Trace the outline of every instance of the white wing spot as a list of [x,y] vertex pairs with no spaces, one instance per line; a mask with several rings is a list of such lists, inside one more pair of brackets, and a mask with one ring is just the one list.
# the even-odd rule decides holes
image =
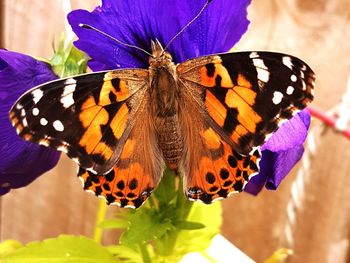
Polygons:
[[22,123],[24,127],[27,127],[28,125],[27,119],[25,118],[23,118]]
[[293,94],[294,91],[294,87],[292,86],[288,86],[286,93],[289,95]]
[[281,92],[277,91],[275,91],[273,95],[273,99],[272,100],[275,105],[277,105],[282,101],[283,95]]
[[65,82],[65,84],[68,84],[64,89],[61,100],[59,101],[63,104],[64,108],[68,108],[72,105],[74,104],[73,93],[75,91],[76,85],[76,80],[72,79],[67,79]]
[[22,108],[22,106],[19,102],[16,106],[16,110],[17,108],[18,110]]
[[259,58],[259,54],[256,52],[251,52],[249,56],[249,57],[253,59],[254,58]]
[[22,107],[21,111],[21,115],[23,118],[26,114],[25,115],[25,111]]
[[53,126],[55,130],[60,132],[64,131],[64,127],[61,121],[57,120],[53,122]]
[[305,91],[307,87],[306,88],[306,84],[303,80],[302,83],[302,90]]
[[263,60],[258,58],[254,58],[253,60],[252,58],[254,66],[260,68],[267,70],[268,69],[266,65],[265,65]]
[[253,58],[252,60],[254,65],[256,68],[258,75],[258,79],[266,83],[270,80],[269,79],[270,74],[266,65],[265,65],[263,60],[258,58]]
[[33,91],[32,94],[34,103],[37,104],[43,96],[43,91],[39,89],[37,89]]
[[34,108],[32,109],[32,113],[34,116],[38,116],[40,112],[38,108]]
[[291,78],[290,78],[292,82],[296,82],[297,80],[297,76],[293,74],[292,76],[291,74]]
[[49,142],[46,140],[41,140],[43,141],[39,141],[38,144],[45,146],[50,146]]
[[258,75],[258,79],[266,83],[269,81],[269,77],[270,73],[266,70],[260,68],[256,68]]
[[42,126],[46,126],[48,123],[47,119],[43,118],[40,119],[40,123]]
[[[80,162],[78,158],[71,158],[73,161],[80,165]],[[79,168],[78,167],[78,169],[79,169]]]
[[68,151],[67,147],[63,145],[62,145],[58,147],[57,146],[57,150],[62,152],[67,153]]
[[291,58],[292,57],[284,56],[282,59],[283,64],[288,67],[288,68],[293,69],[293,64]]
[[73,78],[69,78],[67,79],[66,79],[64,83],[66,84],[64,85],[76,84],[77,83],[75,79]]

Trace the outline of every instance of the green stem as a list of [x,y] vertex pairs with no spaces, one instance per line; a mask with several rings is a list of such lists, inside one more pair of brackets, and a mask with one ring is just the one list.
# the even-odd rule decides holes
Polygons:
[[143,261],[145,263],[151,263],[151,259],[146,246],[148,245],[145,243],[141,244],[139,244],[139,247],[142,255]]
[[99,199],[99,203],[96,218],[95,228],[94,231],[93,238],[96,242],[101,243],[102,239],[103,231],[103,229],[98,226],[102,223],[101,222],[105,220],[107,208],[106,201],[102,199]]
[[[190,212],[193,205],[193,202],[188,201],[185,196],[183,190],[183,181],[181,177],[179,178],[177,189],[177,194],[176,198],[175,211],[179,211],[179,215],[177,219],[179,221],[185,221],[187,218]],[[169,256],[173,254],[176,244],[178,235],[181,230],[180,229],[176,229],[172,231],[171,231],[166,235],[164,237],[160,242],[164,244],[161,245],[162,248],[160,253],[163,255]]]

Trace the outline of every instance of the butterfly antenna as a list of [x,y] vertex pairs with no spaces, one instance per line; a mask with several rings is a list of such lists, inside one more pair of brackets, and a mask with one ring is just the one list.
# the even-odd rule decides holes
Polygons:
[[167,49],[173,41],[187,29],[193,22],[199,18],[206,8],[213,0],[207,0],[203,7],[202,8],[196,16],[189,22],[174,36],[171,39],[165,47],[164,50],[168,50]]
[[152,54],[145,50],[137,46],[128,44],[123,42],[100,30],[90,25],[84,24],[83,23],[79,24],[80,27],[86,29],[92,30],[97,32],[120,44],[125,46],[139,50],[145,53],[149,56],[153,56]]

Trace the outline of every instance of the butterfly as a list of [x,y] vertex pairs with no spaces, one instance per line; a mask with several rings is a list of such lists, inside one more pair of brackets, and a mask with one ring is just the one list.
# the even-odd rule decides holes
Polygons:
[[206,204],[236,192],[241,192],[251,177],[259,173],[260,147],[281,124],[303,109],[312,101],[315,76],[309,66],[299,59],[290,55],[270,52],[240,52],[217,54],[195,58],[176,65],[157,39],[152,42],[152,54],[149,61],[149,69],[122,69],[90,73],[49,82],[33,88],[20,97],[10,111],[10,119],[17,132],[23,139],[54,148],[65,153],[80,165],[78,176],[82,179],[84,188],[106,199],[108,204],[115,203],[122,207],[139,207],[157,186],[166,166],[183,175],[185,194],[189,200],[200,200]]

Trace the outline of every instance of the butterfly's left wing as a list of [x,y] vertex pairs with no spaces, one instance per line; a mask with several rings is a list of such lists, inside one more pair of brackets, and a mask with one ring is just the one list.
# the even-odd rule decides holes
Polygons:
[[259,172],[260,151],[259,147],[281,124],[283,120],[289,119],[297,112],[303,109],[313,98],[314,75],[311,69],[302,61],[289,55],[269,52],[239,52],[202,57],[187,61],[177,66],[177,70],[183,103],[180,117],[185,135],[185,142],[186,150],[183,161],[185,190],[188,198],[209,203],[216,199],[228,196],[231,192],[241,192],[251,177]]
[[60,150],[64,152],[81,166],[97,174],[104,174],[111,170],[119,156],[130,132],[134,124],[134,116],[137,112],[148,86],[148,71],[141,69],[124,69],[120,70],[90,73],[49,82],[31,89],[16,101],[10,112],[10,119],[18,134],[24,139]]
[[158,145],[156,140],[156,136],[153,118],[150,108],[150,96],[144,96],[137,114],[135,115],[133,127],[122,149],[120,157],[114,165],[113,169],[106,174],[95,174],[82,168],[79,169],[78,176],[82,179],[84,190],[91,191],[97,196],[104,197],[108,204],[117,204],[118,206],[136,208],[140,206],[148,198],[151,193],[157,186],[162,176],[165,165]]

